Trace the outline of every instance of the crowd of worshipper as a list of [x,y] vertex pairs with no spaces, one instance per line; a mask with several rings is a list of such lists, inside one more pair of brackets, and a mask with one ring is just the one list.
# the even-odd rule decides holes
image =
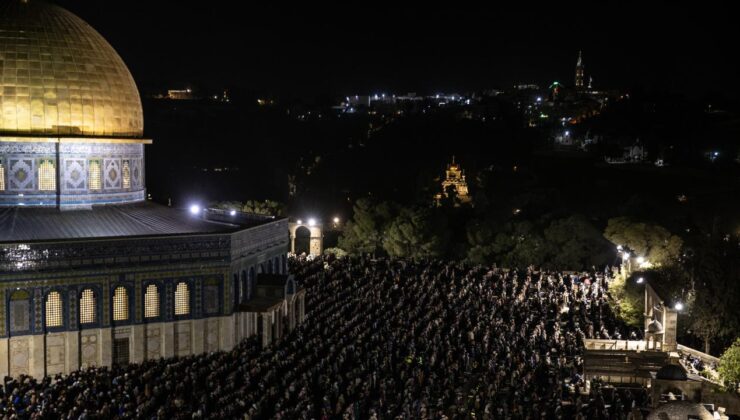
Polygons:
[[263,348],[256,336],[241,342],[232,351],[157,360],[109,368],[97,367],[38,380],[28,377],[6,378],[0,393],[0,415],[5,418],[33,418],[99,419],[120,418],[168,419],[183,418],[324,419],[639,419],[638,408],[650,404],[644,389],[616,389],[583,379],[582,339],[632,337],[641,335],[618,321],[608,303],[608,273],[594,271],[575,275],[533,269],[507,270],[439,260],[419,261],[357,257],[327,260],[291,261],[291,270],[307,292],[305,321],[286,336]]

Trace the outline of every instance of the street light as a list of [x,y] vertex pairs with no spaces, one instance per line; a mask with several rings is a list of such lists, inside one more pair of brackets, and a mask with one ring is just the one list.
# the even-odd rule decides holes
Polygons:
[[194,215],[196,215],[200,213],[201,211],[201,207],[197,204],[192,204],[189,209],[190,213]]
[[236,214],[236,210],[233,209],[229,212],[230,216],[235,216]]
[[638,283],[636,284],[642,284],[644,281],[644,277],[639,277],[636,282]]
[[334,217],[333,219],[333,223],[335,224],[339,224],[340,220],[340,218],[338,217]]
[[316,220],[314,218],[310,218],[308,221],[308,225],[312,227],[316,225]]
[[297,222],[298,225],[301,225],[303,223],[301,219],[298,219]]
[[679,311],[683,310],[684,306],[681,302],[677,302],[674,306],[674,309],[678,311]]

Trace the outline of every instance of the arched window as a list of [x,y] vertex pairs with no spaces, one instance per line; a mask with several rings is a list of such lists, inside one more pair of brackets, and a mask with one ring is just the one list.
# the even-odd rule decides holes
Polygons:
[[90,160],[88,166],[88,190],[101,190],[102,180],[101,174],[102,174],[101,168],[101,164],[99,160]]
[[241,275],[241,280],[239,284],[239,302],[244,303],[247,299],[247,275],[245,270],[242,270]]
[[177,284],[175,292],[175,315],[187,315],[190,313],[189,300],[189,289],[187,283],[181,282]]
[[56,291],[52,291],[47,295],[46,304],[46,327],[59,327],[63,325],[62,306],[62,301],[60,293]]
[[85,289],[82,293],[80,299],[80,324],[93,323],[96,321],[96,312],[95,295],[93,289]]
[[40,161],[38,169],[38,189],[42,191],[52,191],[56,190],[56,173],[55,166],[53,160],[45,159]]
[[159,317],[160,313],[159,302],[159,294],[157,286],[153,284],[147,286],[145,294],[145,318],[150,318]]
[[10,331],[15,332],[26,331],[30,330],[31,320],[30,314],[31,308],[31,296],[29,292],[25,290],[16,290],[10,295],[9,310]]
[[5,168],[2,160],[0,160],[0,191],[5,191]]
[[113,301],[113,321],[123,321],[128,320],[129,315],[128,312],[128,302],[127,291],[125,287],[119,286],[114,290]]
[[123,160],[122,165],[122,188],[130,188],[131,186],[131,176],[130,165],[129,160]]

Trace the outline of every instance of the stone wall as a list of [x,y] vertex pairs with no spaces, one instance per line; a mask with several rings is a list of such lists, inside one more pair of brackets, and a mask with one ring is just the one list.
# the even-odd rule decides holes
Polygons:
[[[237,318],[246,314],[234,314],[226,316],[204,319],[157,323],[124,327],[100,328],[6,338],[0,338],[0,376],[11,376],[16,377],[22,374],[36,377],[65,373],[94,366],[111,366],[115,359],[114,340],[128,340],[129,363],[138,363],[148,360],[155,360],[163,357],[184,356],[206,352],[232,350],[235,340],[225,338],[239,335],[235,329]],[[255,333],[257,329],[243,330],[244,338]]]

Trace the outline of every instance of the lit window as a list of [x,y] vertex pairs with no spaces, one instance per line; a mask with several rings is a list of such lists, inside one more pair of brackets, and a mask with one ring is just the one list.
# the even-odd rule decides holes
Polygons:
[[95,306],[95,297],[93,289],[85,289],[82,293],[80,300],[80,324],[90,323],[94,323],[96,318],[95,313],[96,313]]
[[122,188],[129,188],[131,187],[131,183],[130,170],[129,160],[123,160],[122,165]]
[[30,293],[24,290],[17,290],[11,294],[9,304],[10,326],[10,332],[16,332],[26,331],[30,330],[30,312],[31,308]]
[[5,180],[4,182],[5,174],[5,169],[3,164],[1,160],[0,162],[0,191],[4,191],[5,189]]
[[88,186],[89,190],[100,190],[102,182],[101,181],[101,164],[99,160],[92,160],[89,162],[88,173]]
[[62,326],[63,322],[62,311],[62,302],[61,295],[57,291],[52,291],[47,295],[46,304],[46,327],[58,327]]
[[189,315],[189,292],[188,285],[183,282],[177,284],[175,295],[175,315]]
[[159,317],[159,295],[157,286],[153,284],[148,285],[145,293],[145,318]]
[[127,291],[125,287],[119,286],[114,290],[113,301],[113,321],[124,321],[128,319],[128,304]]
[[38,170],[39,190],[44,191],[52,191],[56,190],[56,172],[53,160],[42,160],[39,165]]

